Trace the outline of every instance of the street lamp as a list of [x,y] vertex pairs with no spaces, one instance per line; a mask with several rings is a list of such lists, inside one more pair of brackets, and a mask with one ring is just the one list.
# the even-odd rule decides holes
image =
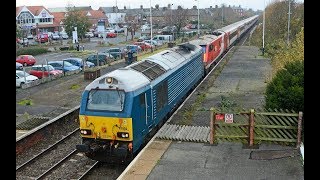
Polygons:
[[150,36],[150,40],[152,40],[152,13],[151,0],[150,1],[150,23],[151,27],[150,30],[151,32]]
[[198,6],[197,4],[198,8],[197,6],[198,10],[198,26],[197,24],[198,28],[198,38],[200,35],[200,29],[199,20],[200,22],[199,13],[199,0],[194,0],[198,2]]
[[265,10],[266,12],[265,4],[265,0],[264,1],[264,5],[263,18],[263,44],[262,51],[262,55],[264,55],[264,50],[265,50],[264,46],[264,42],[265,28]]

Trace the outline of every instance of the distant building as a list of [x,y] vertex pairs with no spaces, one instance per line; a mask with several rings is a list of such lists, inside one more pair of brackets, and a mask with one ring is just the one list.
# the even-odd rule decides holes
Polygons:
[[233,6],[232,8],[234,12],[238,13],[239,16],[243,16],[244,15],[244,11],[243,8],[241,8],[240,4],[239,7],[237,7]]
[[47,32],[51,31],[52,32],[58,29],[59,24],[54,23],[54,17],[50,11],[43,6],[18,6],[20,7],[16,7],[16,22],[19,27],[27,31],[27,32],[35,35],[38,28],[39,33],[43,32]]

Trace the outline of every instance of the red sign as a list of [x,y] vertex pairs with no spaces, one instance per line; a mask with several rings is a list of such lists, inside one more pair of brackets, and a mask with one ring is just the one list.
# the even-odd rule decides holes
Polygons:
[[224,114],[216,114],[215,117],[215,119],[219,121],[223,121],[224,119]]

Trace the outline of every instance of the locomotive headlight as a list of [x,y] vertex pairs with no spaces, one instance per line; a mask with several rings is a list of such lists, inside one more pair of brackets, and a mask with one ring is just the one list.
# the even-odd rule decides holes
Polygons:
[[117,137],[122,138],[129,138],[129,133],[125,132],[118,132],[117,135]]
[[92,134],[91,130],[83,129],[79,131],[81,132],[80,133],[83,135],[91,135]]

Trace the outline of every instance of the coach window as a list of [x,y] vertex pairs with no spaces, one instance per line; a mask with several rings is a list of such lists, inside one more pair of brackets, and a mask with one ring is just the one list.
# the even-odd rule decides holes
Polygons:
[[167,104],[168,98],[168,84],[166,80],[165,82],[164,82],[157,87],[156,96],[157,94],[157,112],[158,112]]

